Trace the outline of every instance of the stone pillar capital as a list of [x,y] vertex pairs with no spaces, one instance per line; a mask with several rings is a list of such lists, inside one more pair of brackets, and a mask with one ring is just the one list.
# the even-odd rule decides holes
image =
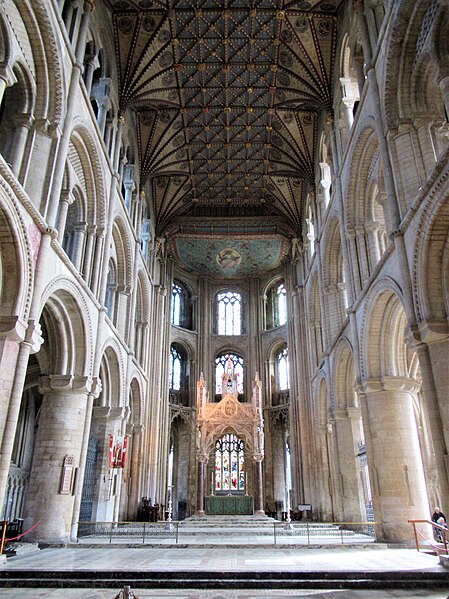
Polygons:
[[357,420],[361,418],[361,411],[360,407],[356,407],[352,406],[354,407],[348,407],[347,410],[347,415],[349,419],[353,420]]
[[42,394],[57,394],[62,393],[85,394],[99,394],[99,380],[88,376],[62,375],[55,374],[53,375],[45,375],[40,378],[39,391]]
[[17,79],[13,71],[12,66],[8,64],[5,64],[0,66],[0,79],[4,80],[7,86],[11,86],[15,84],[17,81]]
[[9,340],[18,343],[24,340],[26,336],[27,327],[27,323],[19,318],[18,316],[5,316],[0,319],[0,341]]
[[416,393],[419,389],[420,385],[415,379],[411,379],[407,377],[395,376],[384,376],[377,378],[368,378],[363,383],[365,393],[390,392],[401,392]]

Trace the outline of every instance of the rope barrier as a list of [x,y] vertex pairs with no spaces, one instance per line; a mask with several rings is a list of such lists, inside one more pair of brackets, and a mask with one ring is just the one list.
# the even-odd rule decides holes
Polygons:
[[39,523],[40,525],[40,521],[37,522],[37,523],[33,525],[33,526],[23,533],[15,537],[11,538],[5,538],[4,541],[7,542],[8,542],[20,539],[34,529]]

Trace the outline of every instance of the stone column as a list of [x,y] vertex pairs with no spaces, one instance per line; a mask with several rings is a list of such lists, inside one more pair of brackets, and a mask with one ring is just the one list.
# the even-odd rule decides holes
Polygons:
[[90,98],[92,87],[93,74],[95,69],[94,68],[95,55],[91,54],[84,57],[85,61],[84,66],[84,80],[87,93],[88,97]]
[[356,459],[358,448],[358,443],[361,439],[361,432],[360,427],[361,419],[360,408],[351,407],[344,410],[338,410],[334,413],[336,433],[338,441],[338,450],[340,469],[342,480],[343,499],[342,503],[344,516],[344,520],[348,522],[360,522],[365,520],[365,509],[362,510],[363,504],[363,498],[359,490],[359,476]]
[[[438,343],[434,353],[438,360],[433,370],[429,348],[427,344],[417,342],[415,346],[417,351],[422,381],[422,409],[430,452],[432,488],[429,489],[430,498],[435,505],[444,506],[444,510],[449,507],[449,484],[446,464],[448,463],[447,447],[445,439],[443,422],[447,423],[447,377],[445,368],[448,352],[443,350],[444,346],[438,348]],[[441,410],[437,395],[436,382],[433,375],[433,371],[438,372],[438,381],[443,391],[441,405],[445,406],[444,411]]]
[[86,233],[86,223],[80,223],[74,226],[73,257],[72,261],[75,268],[78,272],[81,270],[81,264],[83,253],[85,233]]
[[39,525],[31,534],[29,539],[45,541],[65,542],[70,540],[70,536],[75,498],[73,493],[73,482],[68,481],[66,485],[62,486],[62,480],[64,459],[68,456],[72,457],[75,468],[80,467],[84,428],[89,394],[92,390],[93,382],[91,378],[71,375],[52,375],[42,377],[39,389],[43,397],[38,430],[36,434],[34,455],[25,508],[25,529],[40,521]]
[[130,468],[131,488],[128,505],[128,518],[136,518],[140,499],[140,482],[139,477],[142,453],[142,441],[143,425],[133,425],[132,432],[132,448]]
[[93,379],[91,390],[88,395],[85,418],[82,444],[81,449],[78,474],[76,484],[74,505],[72,514],[71,535],[71,540],[76,543],[77,540],[77,534],[80,510],[82,498],[83,487],[90,433],[92,417],[92,413],[94,400],[99,396],[101,389],[101,383],[100,379]]
[[14,320],[8,325],[3,318],[2,326],[4,330],[0,337],[0,429],[2,433],[0,451],[0,510],[3,506],[15,437],[27,367],[30,353],[38,352],[43,341],[40,325],[30,321],[28,328],[25,332],[25,325],[19,320]]
[[60,203],[58,217],[58,221],[56,226],[58,233],[58,239],[61,245],[63,244],[63,241],[66,223],[69,207],[74,201],[74,197],[72,193],[68,190],[62,190],[60,198]]
[[204,506],[205,484],[205,479],[207,468],[207,460],[203,458],[197,459],[197,502],[195,515],[200,516],[205,516]]
[[327,425],[320,425],[315,427],[316,439],[317,446],[316,453],[316,457],[318,461],[316,468],[322,480],[315,480],[317,496],[319,502],[320,514],[321,519],[327,521],[334,521],[333,493],[332,482],[329,463],[328,440],[328,429]]
[[103,227],[96,227],[96,240],[94,254],[92,273],[90,286],[93,294],[96,295],[98,291],[99,285],[100,271],[101,265],[101,261],[103,254],[103,250],[104,238],[105,236]]
[[415,380],[400,377],[385,377],[377,379],[368,379],[363,383],[366,400],[366,413],[369,425],[365,428],[366,437],[371,436],[369,446],[371,450],[367,455],[372,480],[373,504],[376,521],[380,523],[377,529],[378,540],[384,542],[411,542],[413,535],[412,528],[406,520],[424,518],[428,515],[428,504],[413,402],[414,395],[417,390]]
[[90,273],[92,269],[92,258],[94,243],[96,236],[96,225],[87,225],[87,238],[83,263],[82,273],[85,280],[89,285],[90,279]]
[[255,504],[254,505],[256,515],[265,515],[264,506],[263,490],[263,486],[262,463],[263,457],[256,455],[253,456],[254,462],[255,486],[254,500]]
[[14,128],[12,148],[11,152],[9,156],[9,161],[11,169],[17,178],[19,177],[23,158],[26,144],[31,124],[31,120],[29,116],[25,115],[19,115],[14,121],[15,128]]

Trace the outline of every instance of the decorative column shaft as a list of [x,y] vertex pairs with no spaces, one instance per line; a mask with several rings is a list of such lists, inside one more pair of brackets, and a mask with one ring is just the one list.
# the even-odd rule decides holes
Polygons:
[[255,514],[264,515],[265,513],[264,509],[263,490],[262,462],[262,458],[254,455],[254,463],[255,485],[255,491],[254,495],[255,503]]
[[197,460],[197,503],[195,515],[200,516],[205,516],[204,506],[205,486],[205,479],[206,473],[207,461],[203,461]]

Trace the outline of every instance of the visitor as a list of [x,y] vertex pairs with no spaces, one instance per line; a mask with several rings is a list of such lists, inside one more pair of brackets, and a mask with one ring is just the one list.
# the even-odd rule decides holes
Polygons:
[[[434,510],[434,512],[431,518],[432,522],[433,522],[441,526],[443,526],[447,528],[446,523],[446,518],[445,516],[438,506],[436,506]],[[439,528],[434,528],[435,535],[436,539],[438,542],[442,542],[443,538],[442,537],[442,532]]]
[[441,512],[440,508],[438,506],[434,508],[434,512],[431,518],[432,521],[436,523],[437,523],[440,518],[443,518],[445,523],[446,523],[446,519],[445,515]]

